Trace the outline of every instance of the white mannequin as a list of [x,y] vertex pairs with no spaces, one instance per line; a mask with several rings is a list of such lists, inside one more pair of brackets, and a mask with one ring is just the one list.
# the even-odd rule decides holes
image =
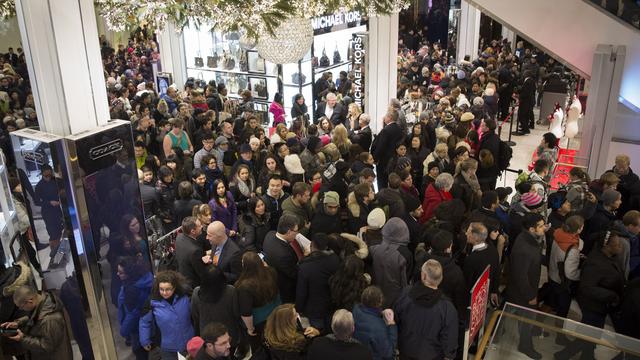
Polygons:
[[565,132],[566,138],[574,138],[577,134],[579,130],[578,125],[578,120],[580,117],[582,112],[582,108],[580,102],[575,95],[573,101],[568,111],[567,118],[567,122]]
[[561,107],[557,107],[553,114],[553,116],[551,120],[550,128],[550,132],[551,132],[560,140],[563,136],[562,122],[564,117],[564,115],[563,111]]

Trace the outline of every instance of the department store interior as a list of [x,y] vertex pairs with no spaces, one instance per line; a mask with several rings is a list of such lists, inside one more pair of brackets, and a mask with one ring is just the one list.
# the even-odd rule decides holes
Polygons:
[[640,359],[640,177],[640,0],[416,0],[367,0],[330,4],[318,0],[237,2],[80,0],[0,0],[0,324],[0,359],[238,359]]

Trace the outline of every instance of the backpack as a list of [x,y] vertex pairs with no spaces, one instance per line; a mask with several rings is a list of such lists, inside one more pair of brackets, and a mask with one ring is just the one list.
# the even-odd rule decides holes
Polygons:
[[499,146],[498,161],[497,165],[500,172],[504,171],[508,168],[510,164],[510,160],[512,159],[513,155],[513,150],[510,145],[506,142],[500,139]]

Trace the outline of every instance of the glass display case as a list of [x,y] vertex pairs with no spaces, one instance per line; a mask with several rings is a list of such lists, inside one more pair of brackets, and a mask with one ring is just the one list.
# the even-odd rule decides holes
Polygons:
[[280,72],[278,65],[269,62],[260,57],[256,50],[246,50],[240,47],[240,36],[238,32],[225,33],[214,31],[208,31],[209,27],[202,27],[198,28],[193,25],[185,28],[183,33],[187,66],[187,76],[206,81],[214,80],[218,83],[225,83],[230,97],[239,98],[239,92],[245,89],[251,89],[255,102],[272,102],[275,93],[279,91],[278,77]]
[[2,192],[0,195],[0,207],[2,211],[0,215],[0,240],[2,243],[2,250],[0,253],[0,261],[6,266],[10,266],[13,261],[10,248],[11,244],[11,240],[15,234],[16,230],[16,214],[14,204],[11,195],[11,191],[8,180],[8,176],[4,153],[0,149],[0,184],[2,187]]
[[311,50],[309,51],[299,63],[285,64],[282,66],[283,72],[283,97],[285,110],[287,118],[291,118],[291,110],[293,106],[294,99],[297,94],[302,94],[308,107],[308,114],[311,119],[312,117],[312,106],[311,106],[313,98],[313,72]]

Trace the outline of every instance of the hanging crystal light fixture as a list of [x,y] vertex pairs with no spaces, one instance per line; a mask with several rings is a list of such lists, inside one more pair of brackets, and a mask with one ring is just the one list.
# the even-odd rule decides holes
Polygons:
[[313,30],[310,19],[294,17],[286,20],[279,25],[275,30],[273,34],[266,32],[259,36],[256,47],[260,56],[265,59],[273,63],[280,64],[293,63],[299,61],[310,49],[313,39]]

